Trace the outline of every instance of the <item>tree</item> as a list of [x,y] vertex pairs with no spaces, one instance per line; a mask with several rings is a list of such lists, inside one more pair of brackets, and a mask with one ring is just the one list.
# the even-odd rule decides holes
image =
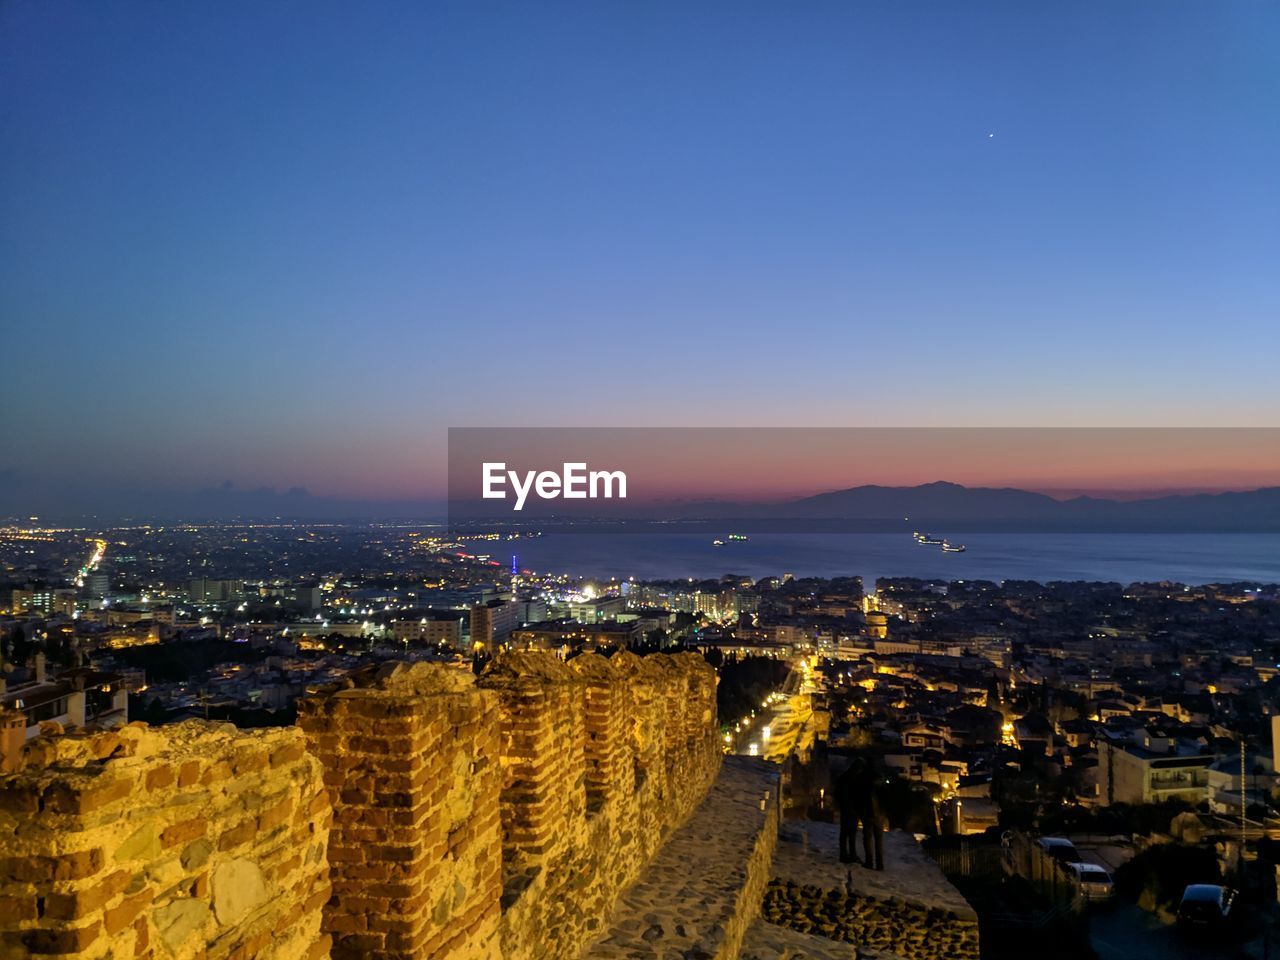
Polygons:
[[29,638],[25,627],[20,624],[14,628],[10,645],[10,660],[16,665],[24,665],[36,651],[36,645]]
[[1216,855],[1212,848],[1174,843],[1157,845],[1138,854],[1116,871],[1115,884],[1118,892],[1137,900],[1144,909],[1152,910],[1162,907],[1168,908],[1177,904],[1186,886],[1195,883],[1219,883],[1221,878]]

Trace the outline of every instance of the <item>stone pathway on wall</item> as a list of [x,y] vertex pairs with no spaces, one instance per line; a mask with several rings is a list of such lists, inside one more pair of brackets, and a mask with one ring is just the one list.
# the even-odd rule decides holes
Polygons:
[[[829,888],[843,888],[855,893],[879,899],[897,898],[926,907],[948,911],[966,919],[977,920],[973,909],[911,835],[898,831],[889,831],[884,837],[885,871],[875,871],[839,862],[839,829],[837,824],[809,821],[785,821],[780,828],[772,875],[779,881]],[[861,857],[860,842],[856,849]]]
[[[787,960],[807,956],[837,960],[849,957],[912,960],[977,960],[980,951],[976,913],[908,833],[890,832],[884,838],[885,870],[877,871],[838,862],[838,825],[809,821],[788,821],[780,827],[771,880],[763,902],[761,919],[748,938],[743,955],[748,960]],[[805,938],[803,943],[780,935],[782,929]]]
[[638,881],[619,898],[609,919],[609,933],[582,953],[583,960],[728,960],[738,957],[742,940],[760,908],[776,834],[779,768],[762,760],[727,757],[717,780],[689,821],[675,831]]

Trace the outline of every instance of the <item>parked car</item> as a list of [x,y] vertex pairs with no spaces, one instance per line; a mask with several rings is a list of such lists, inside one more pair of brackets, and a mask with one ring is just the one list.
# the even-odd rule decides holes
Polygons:
[[1037,842],[1038,846],[1048,855],[1064,865],[1081,861],[1079,854],[1071,841],[1061,837],[1040,837]]
[[1067,863],[1067,868],[1073,873],[1079,883],[1083,896],[1090,901],[1107,901],[1113,896],[1114,888],[1113,879],[1106,869],[1099,865],[1085,862]]
[[1177,913],[1177,925],[1180,930],[1187,933],[1215,933],[1223,931],[1230,925],[1237,892],[1229,887],[1211,884],[1190,884],[1185,889]]

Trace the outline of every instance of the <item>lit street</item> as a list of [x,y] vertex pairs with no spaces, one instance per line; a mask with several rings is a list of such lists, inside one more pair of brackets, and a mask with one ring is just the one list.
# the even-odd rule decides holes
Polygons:
[[784,688],[771,697],[739,730],[730,730],[730,752],[740,755],[759,756],[780,763],[795,750],[812,746],[813,738],[811,696],[815,688],[814,674],[808,657],[795,657],[791,663],[792,671]]

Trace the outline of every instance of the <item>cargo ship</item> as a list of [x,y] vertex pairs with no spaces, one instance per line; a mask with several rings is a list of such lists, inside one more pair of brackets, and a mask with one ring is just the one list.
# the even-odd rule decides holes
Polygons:
[[921,545],[932,545],[940,546],[944,552],[953,553],[960,553],[965,552],[966,548],[963,544],[952,544],[949,540],[932,536],[930,534],[917,531],[913,533],[913,538]]

